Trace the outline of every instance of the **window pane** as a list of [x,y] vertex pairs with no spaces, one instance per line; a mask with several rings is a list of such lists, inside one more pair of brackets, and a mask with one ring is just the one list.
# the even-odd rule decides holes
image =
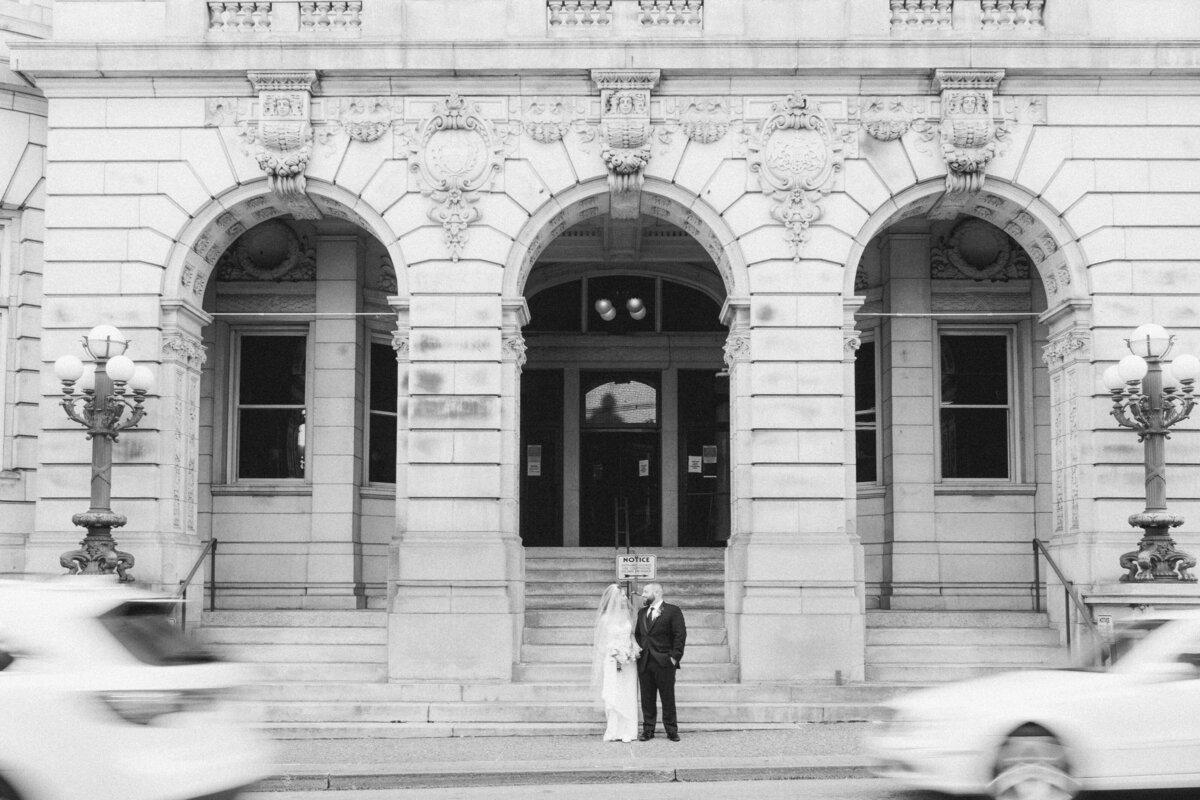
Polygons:
[[[651,278],[628,276],[607,276],[588,279],[587,318],[588,331],[595,333],[606,333],[621,334],[654,331],[656,310],[655,293],[655,280]],[[606,299],[613,304],[615,312],[613,319],[608,321],[603,320],[595,308],[595,303],[601,299]],[[633,297],[642,300],[646,313],[640,321],[631,317],[627,304]]]
[[943,408],[941,412],[941,432],[942,474],[943,478],[1008,478],[1008,460],[1009,426],[1007,409],[965,409]]
[[370,441],[368,451],[368,481],[374,483],[395,483],[396,473],[396,417],[390,414],[372,413],[370,417]]
[[856,432],[856,482],[876,483],[877,479],[877,462],[876,431],[872,429],[861,429]]
[[615,380],[603,383],[587,391],[585,398],[585,424],[589,427],[618,427],[630,425],[657,425],[657,387],[633,379],[624,381]]
[[304,336],[243,336],[241,341],[240,383],[239,402],[243,405],[303,405],[305,401],[305,366],[306,340]]
[[524,330],[531,331],[553,331],[578,333],[582,327],[581,304],[581,293],[582,281],[577,280],[547,288],[528,299],[530,315],[530,321]]
[[239,421],[239,461],[238,474],[240,478],[262,478],[271,479],[304,477],[305,415],[304,409],[241,409]]
[[875,345],[873,341],[867,341],[862,343],[855,357],[855,405],[856,419],[861,423],[868,420],[874,423],[876,398]]
[[690,287],[664,280],[662,284],[662,331],[703,331],[722,332],[727,330],[720,320],[720,305],[706,294]]
[[1008,369],[1007,338],[1003,336],[941,336],[942,403],[958,405],[1008,405],[1007,373]]
[[397,377],[398,373],[395,350],[391,346],[380,343],[372,343],[370,350],[371,361],[370,376],[370,410],[395,413],[397,409]]

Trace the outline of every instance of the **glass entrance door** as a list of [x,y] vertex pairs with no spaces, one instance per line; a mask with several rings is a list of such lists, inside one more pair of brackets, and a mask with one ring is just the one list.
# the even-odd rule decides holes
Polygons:
[[633,547],[661,547],[661,481],[659,432],[585,432],[581,435],[580,545],[587,547],[613,546],[624,547],[627,541]]

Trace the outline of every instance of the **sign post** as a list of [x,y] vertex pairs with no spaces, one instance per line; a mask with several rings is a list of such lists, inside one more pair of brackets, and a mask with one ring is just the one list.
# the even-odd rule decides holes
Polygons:
[[627,582],[627,594],[632,592],[631,584],[637,581],[655,580],[656,574],[656,555],[645,555],[633,553],[616,555],[616,564],[617,582]]

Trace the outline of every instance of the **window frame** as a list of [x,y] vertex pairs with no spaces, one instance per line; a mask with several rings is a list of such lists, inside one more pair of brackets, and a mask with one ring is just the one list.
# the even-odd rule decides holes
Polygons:
[[[314,333],[312,323],[300,324],[256,325],[234,325],[230,327],[230,359],[228,405],[228,439],[226,469],[230,484],[245,486],[297,486],[311,484],[312,469],[311,448],[312,410],[314,385]],[[305,386],[303,407],[305,422],[305,442],[304,475],[297,478],[276,477],[272,478],[245,478],[240,475],[240,429],[242,405],[240,401],[242,342],[244,338],[253,336],[288,336],[303,337],[305,341]],[[268,408],[294,407],[273,405]]]
[[18,248],[11,235],[18,222],[17,216],[9,213],[0,214],[0,473],[11,474],[16,464],[16,435],[15,422],[18,396],[17,377],[9,360],[18,352],[15,340],[16,331],[11,328],[19,310],[11,305],[10,298],[14,298],[11,289],[20,266]]
[[[1023,455],[1020,449],[1024,438],[1021,434],[1023,421],[1021,414],[1022,382],[1018,370],[1018,343],[1021,334],[1016,323],[967,324],[937,321],[934,329],[933,387],[934,421],[933,428],[936,471],[935,484],[954,486],[1008,486],[1021,483]],[[945,477],[944,472],[942,438],[942,411],[947,407],[957,409],[1006,409],[1008,425],[1007,438],[1007,477]],[[947,406],[942,400],[942,345],[944,336],[958,336],[1001,337],[1005,338],[1007,398],[1005,406],[972,404]]]
[[[361,486],[365,487],[380,488],[394,488],[399,481],[385,482],[370,480],[370,449],[373,415],[377,413],[390,416],[395,420],[396,429],[399,433],[399,399],[397,395],[395,408],[391,412],[374,410],[371,406],[373,373],[371,351],[375,345],[386,346],[393,354],[393,363],[397,371],[397,388],[399,388],[398,363],[395,362],[395,349],[389,336],[379,331],[368,331],[364,356],[363,423]],[[399,457],[398,443],[394,456]]]
[[[874,351],[873,378],[872,385],[874,394],[873,405],[875,418],[872,429],[875,434],[875,478],[871,481],[857,481],[857,437],[859,430],[868,430],[859,426],[857,409],[853,410],[854,420],[856,485],[861,488],[879,487],[883,485],[883,441],[881,420],[882,404],[881,356],[875,329],[859,332],[860,349],[869,345]],[[858,356],[856,352],[854,361],[855,397],[857,401],[857,382]]]

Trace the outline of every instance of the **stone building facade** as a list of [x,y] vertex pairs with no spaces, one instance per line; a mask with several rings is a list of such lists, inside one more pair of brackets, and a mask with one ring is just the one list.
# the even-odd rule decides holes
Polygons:
[[[1115,590],[1118,557],[1138,540],[1124,520],[1141,506],[1141,448],[1112,422],[1099,373],[1125,353],[1123,336],[1148,320],[1172,328],[1183,351],[1200,348],[1192,273],[1200,239],[1200,10],[1189,3],[1086,0],[535,0],[240,2],[58,0],[50,3],[0,3],[13,20],[4,90],[2,341],[3,388],[0,565],[11,571],[50,571],[80,537],[69,521],[87,492],[87,444],[62,416],[51,364],[95,323],[116,323],[158,375],[149,418],[117,443],[113,483],[139,580],[170,588],[189,568],[205,539],[220,539],[220,594],[229,608],[387,608],[392,679],[509,680],[521,637],[525,546],[609,546],[627,530],[641,547],[726,547],[726,622],[743,680],[862,678],[867,608],[1028,609],[1036,592],[1032,540],[1045,542],[1071,581],[1096,594]],[[1170,445],[1173,508],[1195,504],[1197,439],[1182,427]]]

